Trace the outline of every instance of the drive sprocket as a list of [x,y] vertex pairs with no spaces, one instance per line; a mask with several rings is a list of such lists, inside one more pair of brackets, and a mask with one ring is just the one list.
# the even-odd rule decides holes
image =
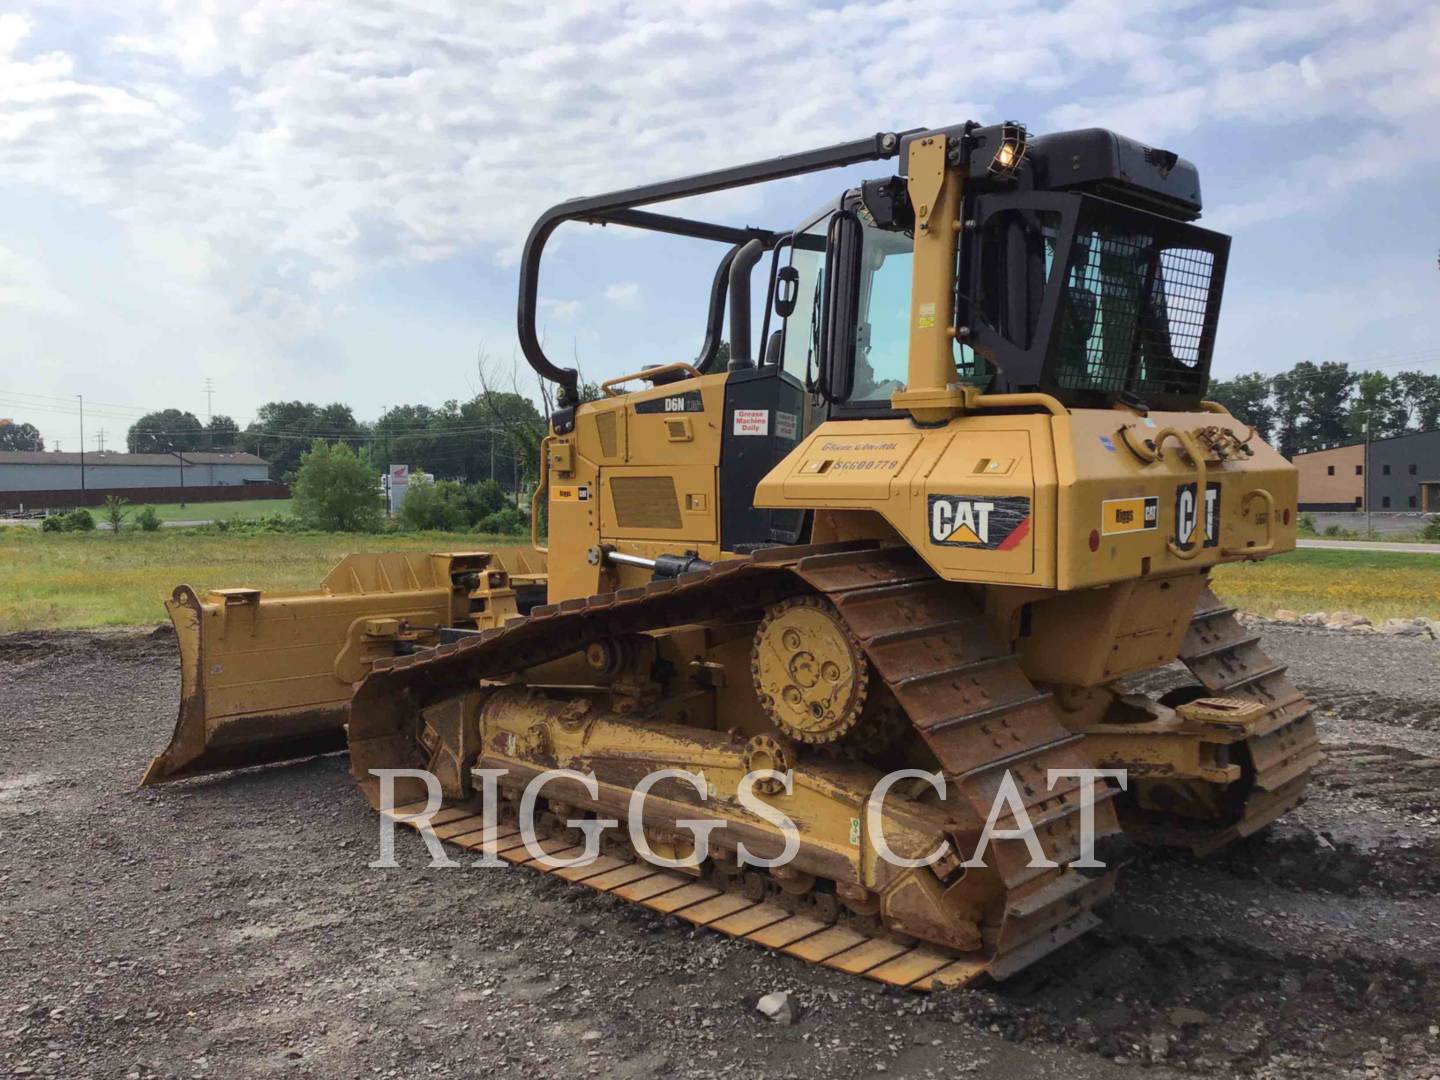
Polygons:
[[868,662],[861,647],[833,605],[818,595],[787,599],[771,606],[756,630],[752,652],[752,676],[759,701],[772,722],[786,736],[808,744],[826,744],[840,739],[856,725],[864,707],[870,679]]

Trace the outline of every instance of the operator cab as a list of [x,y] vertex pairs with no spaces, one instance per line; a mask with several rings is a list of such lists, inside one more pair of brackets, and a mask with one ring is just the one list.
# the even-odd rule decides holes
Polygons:
[[[536,372],[561,386],[551,429],[558,437],[574,430],[578,375],[546,358],[535,328],[539,264],[547,237],[563,221],[621,225],[726,243],[712,285],[704,344],[689,374],[668,368],[653,383],[724,373],[724,406],[715,461],[719,549],[737,552],[804,539],[808,530],[801,511],[759,509],[752,504],[756,484],[821,421],[911,416],[924,425],[928,411],[907,401],[918,349],[931,349],[932,392],[1045,393],[1067,408],[1194,409],[1206,388],[1228,252],[1229,238],[1192,225],[1201,208],[1198,172],[1184,159],[1097,128],[1030,139],[1022,126],[966,124],[930,131],[883,133],[853,143],[560,204],[535,223],[521,260],[520,346]],[[870,160],[911,159],[918,142],[944,152],[937,171],[957,170],[963,181],[944,221],[930,220],[931,206],[914,197],[916,177],[884,176],[861,184],[790,232],[740,228],[654,213],[644,205]],[[916,276],[916,236],[933,226],[957,231],[944,278]],[[750,312],[751,272],[763,264],[768,271],[765,308],[758,328]]]
[[[1006,124],[1018,134],[1017,163],[1000,182],[977,163],[966,186],[952,311],[912,311],[911,294],[915,215],[902,177],[871,180],[801,228],[798,234],[827,239],[823,253],[792,246],[789,259],[803,299],[783,325],[784,367],[804,376],[816,395],[817,419],[899,416],[890,398],[906,388],[911,331],[943,318],[951,329],[955,380],[989,392],[1046,392],[1070,407],[1108,407],[1121,398],[1155,408],[1196,408],[1206,388],[1230,239],[1188,223],[1200,214],[1199,177],[1187,161],[1099,129],[1049,135],[1025,144],[1023,130]],[[975,135],[971,155],[981,156],[994,140]]]

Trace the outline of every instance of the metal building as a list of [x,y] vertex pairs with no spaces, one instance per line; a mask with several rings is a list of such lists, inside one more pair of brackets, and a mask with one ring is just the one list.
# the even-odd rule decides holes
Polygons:
[[1412,511],[1440,514],[1440,430],[1374,440],[1369,444],[1365,494],[1371,510]]
[[[136,494],[159,501],[184,501],[186,496],[231,498],[268,497],[264,489],[281,487],[269,483],[268,462],[249,453],[188,452],[183,454],[78,453],[11,451],[0,453],[0,504],[76,505],[102,498],[105,492],[121,493],[133,499]],[[245,487],[243,494],[233,489]],[[77,497],[83,491],[89,498]]]

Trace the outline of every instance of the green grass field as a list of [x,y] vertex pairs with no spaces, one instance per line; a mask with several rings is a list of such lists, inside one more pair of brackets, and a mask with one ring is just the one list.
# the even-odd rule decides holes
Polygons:
[[1379,622],[1386,618],[1423,616],[1440,619],[1440,555],[1312,549],[1304,549],[1257,563],[1229,564],[1214,571],[1215,590],[1231,604],[1268,616],[1278,609],[1288,609],[1303,613],[1311,611],[1350,611]]
[[[211,521],[278,516],[292,516],[292,499],[267,499],[263,500],[241,500],[230,502],[196,502],[185,504],[149,504],[138,502],[131,504],[132,512],[146,505],[153,505],[162,521]],[[103,508],[94,508],[91,512],[98,517],[103,516]]]
[[349,553],[362,551],[470,549],[514,545],[521,540],[468,534],[307,535],[265,534],[251,536],[211,535],[186,529],[168,529],[152,532],[50,534],[28,528],[0,529],[0,632],[45,628],[66,628],[150,624],[167,621],[163,603],[177,584],[185,583],[201,589],[230,586],[253,586],[276,591],[314,588],[334,564]]
[[[274,591],[313,588],[342,556],[355,551],[400,550],[438,550],[513,545],[524,540],[463,534],[309,535],[268,534],[237,536],[173,529],[150,533],[46,534],[32,528],[0,529],[0,633],[26,629],[134,625],[164,621],[163,602],[176,584],[185,583],[200,589],[245,585]],[[1215,570],[1215,588],[1232,604],[1267,615],[1280,608],[1307,611],[1352,611],[1374,619],[1423,615],[1440,619],[1440,556],[1309,549],[1253,564],[1232,564]]]

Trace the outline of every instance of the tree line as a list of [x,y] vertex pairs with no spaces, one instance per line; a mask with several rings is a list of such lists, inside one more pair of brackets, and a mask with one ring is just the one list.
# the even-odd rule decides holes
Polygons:
[[242,430],[229,417],[216,415],[208,426],[187,410],[167,409],[149,413],[130,427],[126,445],[132,453],[217,452],[248,452],[268,460],[272,480],[292,481],[302,457],[316,441],[347,444],[376,468],[403,463],[439,478],[474,483],[491,479],[512,492],[534,478],[539,442],[545,431],[545,420],[533,402],[517,392],[487,390],[466,401],[450,400],[437,407],[405,404],[388,408],[376,422],[358,420],[351,406],[338,402],[325,405],[300,401],[274,401],[260,406],[254,419]]
[[[274,481],[292,481],[302,456],[316,440],[346,443],[376,468],[402,463],[440,478],[471,484],[493,479],[505,490],[516,491],[536,479],[539,443],[546,430],[545,414],[524,393],[487,386],[469,400],[449,400],[438,406],[397,404],[373,422],[358,421],[350,405],[281,400],[264,404],[243,431],[229,416],[217,415],[206,425],[191,412],[172,408],[149,413],[130,427],[126,445],[131,452],[245,451],[268,460]],[[1392,376],[1378,371],[1352,371],[1346,362],[1302,363],[1274,376],[1256,372],[1212,382],[1207,395],[1227,408],[1286,456],[1364,437],[1379,438],[1440,428],[1440,375],[1406,370]],[[31,423],[0,424],[0,450],[44,450],[44,439]],[[599,397],[598,386],[583,385],[582,401]]]
[[45,447],[44,440],[37,428],[29,423],[8,421],[0,421],[0,451],[43,451]]
[[1345,362],[1301,363],[1278,375],[1246,374],[1227,380],[1213,380],[1206,396],[1226,406],[1237,418],[1252,426],[1285,456],[1364,438],[1367,430],[1372,439],[1440,428],[1440,375],[1405,370],[1393,376],[1378,371],[1352,371]]

